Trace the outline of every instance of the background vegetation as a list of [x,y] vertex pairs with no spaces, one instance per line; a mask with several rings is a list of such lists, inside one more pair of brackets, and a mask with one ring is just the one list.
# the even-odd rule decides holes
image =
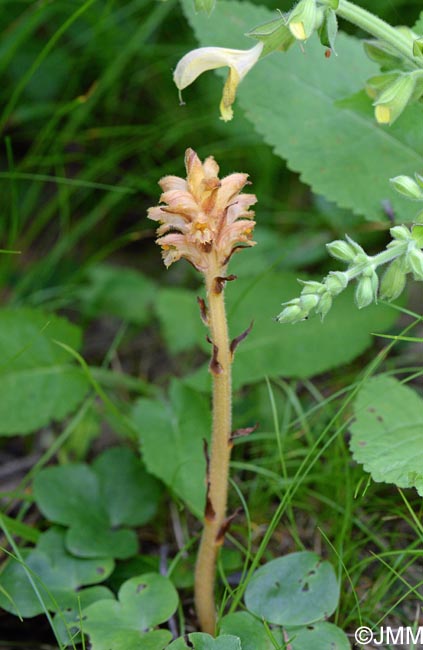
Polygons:
[[[402,331],[405,322],[389,307],[361,315],[344,304],[324,328],[316,320],[307,343],[303,330],[285,330],[272,322],[282,300],[296,295],[295,277],[301,273],[322,275],[330,268],[323,244],[349,233],[370,251],[384,248],[390,220],[372,223],[317,196],[266,145],[237,105],[234,122],[218,121],[217,101],[222,81],[211,73],[183,93],[186,105],[180,107],[171,74],[180,56],[198,44],[179,4],[173,0],[3,1],[0,16],[1,248],[20,253],[3,255],[0,259],[3,306],[59,312],[84,332],[49,317],[51,335],[82,355],[58,347],[37,347],[37,333],[43,330],[47,319],[32,312],[18,318],[5,309],[0,318],[0,362],[5,397],[0,405],[2,498],[5,513],[2,546],[10,551],[11,534],[26,542],[35,542],[51,515],[44,517],[40,498],[30,487],[43,466],[53,459],[63,465],[72,461],[91,462],[104,449],[124,441],[136,451],[142,443],[148,468],[170,488],[139,534],[142,555],[126,565],[122,557],[109,585],[118,585],[140,567],[170,566],[174,558],[175,582],[183,590],[178,631],[193,630],[190,589],[191,553],[199,528],[194,516],[201,510],[189,485],[168,480],[166,427],[160,429],[152,404],[164,398],[171,383],[172,413],[183,423],[184,406],[194,397],[185,391],[202,389],[194,394],[200,402],[191,437],[185,441],[188,458],[199,427],[206,434],[207,377],[203,365],[207,352],[194,303],[199,281],[184,263],[166,272],[159,259],[153,227],[146,219],[147,207],[158,204],[158,179],[168,173],[183,175],[183,151],[193,147],[201,158],[213,154],[224,172],[248,171],[257,197],[257,246],[247,260],[235,260],[232,270],[242,278],[228,299],[234,334],[259,313],[256,354],[240,350],[234,407],[237,427],[260,423],[258,431],[248,440],[241,439],[233,456],[233,505],[249,505],[234,527],[221,572],[232,585],[239,579],[246,554],[255,553],[269,524],[274,533],[263,554],[268,559],[293,550],[312,549],[330,559],[342,577],[341,601],[335,622],[346,631],[391,615],[394,623],[414,621],[421,596],[421,501],[414,493],[367,482],[367,474],[351,460],[345,428],[352,407],[342,400],[353,389],[362,369],[374,360],[387,341],[369,335],[374,329]],[[28,345],[33,351],[31,367],[52,354],[52,364],[66,365],[66,382],[44,385],[36,380],[28,392],[7,373],[12,359]],[[21,623],[4,611],[0,616],[0,636],[7,648],[12,642],[55,643],[41,617]],[[359,3],[395,24],[414,24],[421,8],[420,1],[370,0]],[[409,375],[416,368],[416,348],[407,343],[397,344],[382,369]],[[351,348],[336,342],[330,321],[351,332]],[[292,3],[262,2],[270,9],[288,10]],[[163,445],[162,466],[157,466],[157,445]],[[354,336],[366,318],[360,341]]]

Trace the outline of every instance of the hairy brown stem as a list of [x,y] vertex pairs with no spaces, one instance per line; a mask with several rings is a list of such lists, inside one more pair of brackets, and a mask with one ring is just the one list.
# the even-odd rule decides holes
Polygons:
[[207,481],[208,489],[204,526],[195,571],[195,605],[201,629],[210,634],[215,634],[216,615],[214,591],[217,556],[223,540],[219,533],[224,529],[226,515],[229,467],[231,447],[231,373],[232,355],[230,349],[224,299],[224,293],[221,281],[221,269],[217,265],[210,265],[210,269],[206,276],[206,284],[208,308],[208,319],[213,349],[213,357],[210,369],[213,377],[213,422],[209,464]]

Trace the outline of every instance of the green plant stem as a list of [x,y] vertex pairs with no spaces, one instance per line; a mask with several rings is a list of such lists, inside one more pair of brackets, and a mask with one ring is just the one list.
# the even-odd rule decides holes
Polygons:
[[389,263],[407,252],[408,242],[404,242],[404,244],[389,248],[373,256],[368,256],[368,260],[355,265],[351,268],[345,271],[345,273],[348,277],[348,282],[360,276],[367,267],[371,264],[376,268],[382,265]]
[[226,513],[230,455],[231,451],[231,375],[232,355],[230,349],[223,291],[216,285],[216,279],[223,271],[215,264],[206,275],[206,283],[209,325],[213,347],[213,354],[210,368],[213,378],[213,415],[212,434],[207,481],[208,487],[204,526],[197,559],[195,574],[195,605],[201,629],[210,634],[215,634],[216,614],[214,591],[217,556],[223,542]]
[[347,20],[382,41],[394,48],[400,55],[406,59],[416,67],[423,67],[423,63],[419,62],[413,55],[411,39],[389,24],[380,18],[368,11],[347,0],[340,0],[338,8],[336,10],[337,15]]

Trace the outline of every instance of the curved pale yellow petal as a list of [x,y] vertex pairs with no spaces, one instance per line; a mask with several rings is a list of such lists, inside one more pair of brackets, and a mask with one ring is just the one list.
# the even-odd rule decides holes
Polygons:
[[254,47],[247,50],[241,50],[213,47],[198,48],[185,55],[178,63],[174,72],[174,81],[178,89],[182,90],[195,81],[199,75],[206,71],[229,66],[229,73],[224,87],[222,99],[220,105],[221,118],[225,121],[231,120],[233,115],[232,106],[235,99],[237,87],[239,83],[260,58],[263,48],[263,43],[259,42]]

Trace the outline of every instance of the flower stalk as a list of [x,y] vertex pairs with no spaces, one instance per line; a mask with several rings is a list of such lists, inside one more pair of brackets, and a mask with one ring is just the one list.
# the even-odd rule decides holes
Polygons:
[[202,319],[209,328],[212,351],[210,369],[213,381],[213,419],[210,454],[207,449],[206,499],[203,531],[195,571],[195,604],[201,630],[214,635],[216,624],[216,613],[214,593],[217,557],[232,517],[226,517],[230,457],[232,445],[231,369],[236,346],[245,337],[249,330],[230,342],[225,309],[224,291],[227,281],[237,279],[227,273],[227,266],[232,255],[240,249],[254,245],[252,234],[255,224],[250,206],[256,202],[256,195],[240,193],[248,182],[246,174],[234,173],[222,179],[218,177],[219,167],[211,156],[202,163],[194,151],[188,149],[185,158],[187,177],[165,176],[160,182],[163,192],[160,205],[149,209],[148,217],[160,223],[157,242],[161,247],[164,262],[167,267],[181,258],[187,259],[204,277],[206,288],[206,301],[199,298]]
[[224,540],[230,455],[231,451],[231,431],[232,417],[231,398],[232,392],[231,369],[232,362],[224,299],[224,291],[216,281],[220,269],[211,267],[205,276],[209,326],[213,348],[213,354],[210,366],[213,383],[213,412],[210,457],[208,462],[207,495],[203,532],[198,553],[195,574],[195,606],[201,629],[210,634],[214,634],[216,622],[214,591],[217,555]]
[[[368,256],[360,245],[347,236],[346,241],[338,240],[326,245],[331,256],[349,265],[346,271],[332,271],[321,282],[311,281],[300,281],[303,285],[303,289],[299,297],[283,303],[284,309],[275,319],[280,323],[296,323],[307,319],[313,310],[323,319],[331,309],[333,298],[343,291],[351,281],[357,280],[355,299],[358,309],[363,308],[377,301],[378,293],[382,299],[394,300],[401,294],[405,286],[407,273],[411,273],[415,280],[423,280],[423,257],[421,233],[421,226],[417,225],[410,231],[405,225],[390,228],[392,239],[385,250],[373,256]],[[376,270],[382,265],[388,265],[380,284]]]

